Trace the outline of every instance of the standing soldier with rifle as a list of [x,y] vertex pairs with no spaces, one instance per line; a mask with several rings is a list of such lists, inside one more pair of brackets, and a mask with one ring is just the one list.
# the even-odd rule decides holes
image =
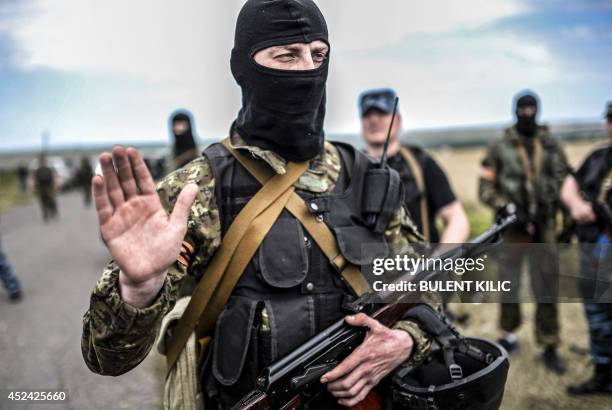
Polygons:
[[565,179],[561,193],[561,199],[568,208],[577,225],[576,230],[581,246],[581,276],[580,287],[583,293],[586,316],[589,325],[591,353],[595,369],[592,378],[582,383],[569,386],[568,393],[574,395],[605,393],[612,393],[612,303],[598,303],[597,281],[609,287],[612,282],[612,273],[610,267],[612,228],[612,214],[610,210],[612,205],[612,146],[612,102],[610,102],[604,115],[607,121],[608,145],[592,152],[577,171]]
[[[400,176],[387,168],[383,169],[347,144],[325,142],[323,127],[330,46],[324,17],[312,0],[247,0],[238,17],[230,68],[242,91],[242,106],[226,140],[208,147],[202,156],[166,177],[156,188],[137,150],[118,147],[100,156],[103,174],[93,178],[93,188],[102,236],[113,258],[95,287],[83,325],[82,352],[89,369],[103,375],[121,375],[138,365],[151,349],[164,316],[175,307],[183,280],[190,275],[199,283],[177,324],[161,334],[160,347],[167,354],[169,370],[165,394],[166,406],[173,408],[201,408],[201,398],[207,408],[229,408],[251,389],[260,370],[344,316],[343,305],[368,288],[358,268],[387,253],[390,244],[407,252],[420,237],[401,205]],[[391,329],[362,313],[345,318],[349,325],[369,329],[363,343],[331,372],[322,376],[330,392],[311,408],[325,409],[358,404],[388,374],[402,363],[419,364],[432,343],[415,319],[398,321]],[[362,243],[378,244],[376,255],[361,255]],[[189,369],[199,373],[199,381],[181,376]],[[188,356],[201,356],[197,369]]]
[[[559,193],[563,180],[570,170],[562,147],[551,135],[547,127],[537,124],[538,100],[534,93],[524,91],[515,98],[516,124],[506,130],[503,138],[491,145],[482,164],[479,188],[479,196],[482,202],[495,209],[508,203],[514,203],[517,207],[518,224],[509,230],[506,236],[507,241],[516,243],[500,256],[500,280],[511,280],[513,288],[520,289],[519,283],[522,263],[529,250],[529,243],[553,243],[555,239],[555,219],[559,204]],[[551,265],[554,258],[537,257],[528,257],[532,289],[538,301],[535,314],[536,342],[545,349],[541,358],[547,368],[559,374],[565,372],[566,365],[556,352],[559,344],[559,321],[557,307],[553,300],[555,296],[555,267]],[[515,332],[521,321],[520,305],[517,300],[501,304],[501,327],[504,335],[499,342],[510,352],[517,351],[519,346]],[[546,303],[540,303],[541,297]],[[519,242],[527,245],[518,246]]]

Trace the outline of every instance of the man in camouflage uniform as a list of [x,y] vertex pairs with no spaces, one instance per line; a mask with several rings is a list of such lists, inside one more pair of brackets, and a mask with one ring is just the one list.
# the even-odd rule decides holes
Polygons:
[[39,158],[39,165],[34,174],[35,185],[43,215],[44,222],[48,222],[52,218],[56,219],[58,216],[56,197],[55,173],[52,167],[47,166],[45,154],[41,154]]
[[602,294],[612,285],[612,244],[612,223],[605,213],[604,206],[612,207],[612,113],[612,102],[610,102],[604,115],[607,121],[607,129],[609,140],[607,145],[592,152],[577,171],[565,179],[560,196],[578,225],[577,232],[581,247],[581,276],[580,287],[583,294],[585,311],[589,326],[591,355],[595,366],[593,376],[587,381],[569,386],[568,393],[574,395],[605,393],[612,394],[612,303],[604,303],[610,301],[609,296],[602,300]]
[[[222,144],[213,144],[198,158],[166,177],[156,188],[137,150],[118,147],[100,157],[104,177],[96,176],[93,181],[94,196],[103,238],[113,258],[95,287],[83,324],[82,353],[89,368],[98,374],[119,375],[135,367],[150,351],[162,318],[173,306],[187,276],[199,281],[223,239],[230,222],[259,187]],[[275,174],[284,174],[291,162],[308,161],[308,169],[294,185],[302,199],[342,201],[342,189],[363,177],[363,169],[355,166],[349,176],[347,163],[371,164],[367,158],[347,145],[325,142],[322,127],[325,108],[325,86],[330,48],[324,19],[313,1],[280,0],[276,1],[248,0],[238,17],[235,45],[232,54],[232,71],[243,92],[243,106],[230,132],[230,146],[266,164]],[[218,321],[212,344],[201,366],[202,386],[207,408],[229,408],[254,386],[257,373],[266,365],[288,353],[343,315],[341,305],[351,298],[347,287],[338,277],[332,264],[294,217],[284,209],[245,270]],[[319,408],[335,408],[339,405],[351,406],[361,401],[390,371],[407,360],[414,365],[423,359],[431,343],[417,323],[404,319],[391,329],[362,314],[345,318],[349,324],[371,329],[361,347],[321,379],[331,393]],[[389,219],[387,229],[380,233],[380,241],[410,250],[410,243],[421,238],[401,206]],[[337,235],[344,234],[343,253],[350,261],[362,243],[355,243],[354,233],[370,231],[354,218],[351,226],[333,228]],[[183,239],[194,250],[189,264],[179,257]],[[321,213],[322,220],[332,223],[333,209]]]
[[[518,95],[515,101],[516,124],[506,130],[503,138],[491,145],[482,164],[479,191],[481,201],[495,209],[508,203],[516,204],[520,223],[506,233],[504,241],[508,243],[552,243],[555,239],[555,216],[559,206],[559,191],[563,180],[569,170],[566,157],[560,145],[550,134],[547,127],[537,124],[538,100],[533,93],[527,92]],[[542,257],[542,252],[549,252],[542,245],[530,246],[508,245],[499,260],[499,274],[501,280],[511,280],[513,289],[520,290],[520,275],[522,263],[529,250],[540,252],[540,257],[528,257],[532,289],[538,301],[547,303],[537,303],[535,317],[536,342],[545,348],[541,359],[547,367],[557,373],[565,372],[565,365],[555,351],[559,343],[559,327],[557,307],[554,302],[556,275],[552,257]],[[521,323],[520,306],[517,300],[501,304],[501,327],[504,333],[500,343],[511,352],[518,350],[518,342],[514,333]]]

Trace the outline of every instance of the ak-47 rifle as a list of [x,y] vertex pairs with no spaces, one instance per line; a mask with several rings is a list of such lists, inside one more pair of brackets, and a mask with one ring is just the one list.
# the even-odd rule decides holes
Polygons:
[[580,241],[591,242],[595,241],[598,236],[602,232],[612,236],[612,209],[607,202],[601,203],[597,201],[589,201],[592,205],[596,218],[596,222],[584,224],[579,224],[573,221],[565,226],[558,238],[558,241],[562,243],[567,243],[571,242],[571,237],[575,234]]
[[[301,409],[313,401],[326,390],[319,380],[322,375],[335,367],[362,343],[366,334],[366,329],[362,327],[351,327],[343,319],[338,321],[278,361],[263,369],[256,381],[256,388],[234,405],[233,410]],[[347,314],[365,313],[389,328],[404,316],[406,312],[418,305],[413,294],[403,293],[384,294],[372,292],[368,292],[352,303],[346,306]],[[485,251],[489,245],[499,242],[505,229],[517,221],[514,212],[509,205],[505,210],[499,213],[495,223],[484,233],[467,243],[456,247],[438,257],[444,259],[455,259],[476,256]],[[381,402],[373,391],[361,404],[352,408],[367,409],[381,409]],[[399,280],[409,278],[413,281],[428,280],[441,272],[421,271],[414,274],[404,274]]]

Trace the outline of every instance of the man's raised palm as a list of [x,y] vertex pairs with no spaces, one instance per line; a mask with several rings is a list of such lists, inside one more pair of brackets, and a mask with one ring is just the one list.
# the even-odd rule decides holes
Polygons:
[[185,187],[179,196],[172,213],[169,217],[161,204],[155,189],[155,185],[147,168],[139,153],[134,149],[125,149],[121,147],[114,147],[112,154],[104,153],[99,157],[104,177],[95,176],[93,180],[94,197],[99,219],[101,234],[114,260],[120,268],[123,275],[123,282],[136,286],[164,275],[171,264],[175,262],[180,250],[180,246],[185,234],[187,218],[192,203],[197,193],[197,186],[192,184]]

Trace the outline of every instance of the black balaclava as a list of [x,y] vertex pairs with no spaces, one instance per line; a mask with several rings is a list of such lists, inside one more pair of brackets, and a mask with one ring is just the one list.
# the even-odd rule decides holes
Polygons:
[[272,151],[290,161],[304,161],[313,158],[322,151],[324,140],[323,124],[325,113],[325,88],[328,72],[328,58],[319,67],[312,70],[282,70],[267,68],[256,63],[253,57],[256,52],[268,47],[296,43],[309,43],[318,39],[328,44],[328,33],[325,18],[312,0],[247,0],[239,15],[236,26],[235,42],[231,57],[231,70],[242,91],[242,106],[233,127],[248,144]]
[[[537,128],[537,121],[536,121],[538,105],[538,99],[536,95],[532,93],[523,93],[516,100],[515,108],[515,112],[517,120],[516,127],[518,132],[522,135],[527,137],[531,137],[536,134]],[[532,116],[524,116],[519,115],[519,108],[526,106],[536,106],[536,113]]]
[[[186,111],[179,111],[174,113],[171,117],[170,125],[170,131],[174,138],[174,156],[177,157],[185,152],[196,148],[196,143],[192,131],[192,125],[191,114]],[[186,121],[188,124],[188,129],[184,132],[180,134],[174,134],[174,123],[178,121]]]

